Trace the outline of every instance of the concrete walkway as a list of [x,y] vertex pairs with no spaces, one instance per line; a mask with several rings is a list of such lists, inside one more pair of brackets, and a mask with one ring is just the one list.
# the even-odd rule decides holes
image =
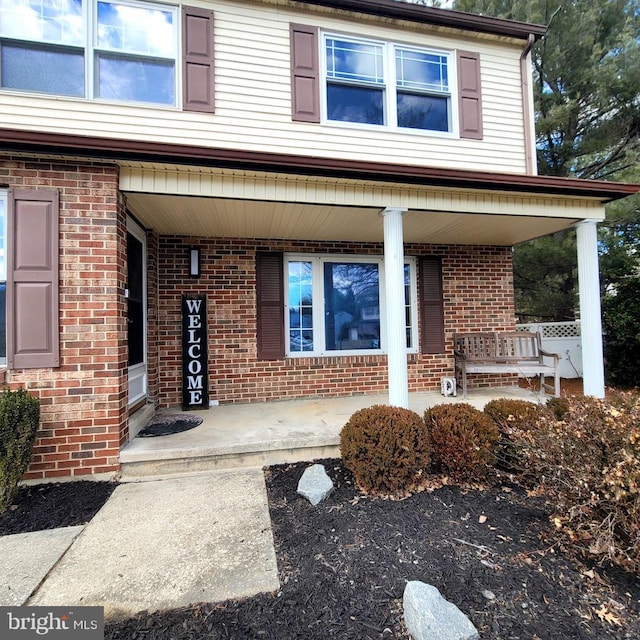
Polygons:
[[21,534],[0,536],[0,606],[20,606],[25,603],[83,530],[84,526],[75,526]]
[[[22,584],[21,594],[10,603],[38,606],[95,605],[105,607],[105,618],[114,618],[143,611],[180,607],[199,602],[214,602],[252,596],[258,593],[278,590],[279,584],[264,477],[261,469],[250,469],[217,471],[210,474],[119,485],[104,506],[67,548],[62,544],[54,554],[60,558],[53,567],[50,557],[39,566],[44,582],[31,594],[39,580],[25,584],[25,574],[33,575],[35,571],[15,563],[9,566],[3,590],[16,593]],[[25,558],[33,556],[35,544],[42,544],[23,536],[0,537],[0,558],[11,545],[13,556]]]

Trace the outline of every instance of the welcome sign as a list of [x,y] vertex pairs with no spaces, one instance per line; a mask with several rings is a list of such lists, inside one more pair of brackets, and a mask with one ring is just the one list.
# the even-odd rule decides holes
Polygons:
[[208,390],[208,365],[206,296],[201,295],[182,296],[182,365],[183,409],[202,408],[208,408],[209,397]]

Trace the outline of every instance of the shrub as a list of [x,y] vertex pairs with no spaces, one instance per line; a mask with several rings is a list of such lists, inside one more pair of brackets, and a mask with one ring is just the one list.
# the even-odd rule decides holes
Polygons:
[[492,418],[498,427],[511,423],[516,423],[521,427],[529,429],[538,420],[540,413],[540,406],[528,401],[516,399],[503,398],[492,400],[485,405],[484,412]]
[[628,387],[640,386],[640,360],[637,355],[640,349],[640,277],[629,277],[617,282],[614,293],[607,293],[602,300],[603,328],[605,333],[604,352],[606,364],[606,377],[609,384]]
[[496,450],[497,463],[503,468],[512,472],[516,472],[520,469],[518,449],[514,441],[514,434],[521,431],[528,432],[534,429],[543,411],[543,407],[524,400],[503,398],[490,401],[483,410],[495,423],[499,431],[499,438]]
[[435,467],[439,472],[449,475],[455,480],[470,480],[482,478],[486,473],[489,465],[494,462],[494,446],[499,437],[499,432],[494,422],[483,412],[466,403],[438,405],[427,410],[424,416],[425,423],[431,438],[432,456]]
[[567,414],[569,410],[569,406],[568,402],[566,398],[556,397],[552,397],[547,401],[546,405],[549,410],[554,414],[556,418],[560,420]]
[[545,489],[556,505],[555,524],[585,553],[609,560],[625,568],[636,572],[640,571],[640,396],[631,394],[620,394],[607,400],[602,400],[591,397],[572,397],[566,399],[567,411],[560,420],[551,413],[541,419],[534,431],[518,434],[522,460],[529,478]]
[[345,465],[352,473],[359,488],[365,492],[383,495],[405,495],[419,488],[429,467],[430,457],[430,445],[424,423],[418,414],[406,409],[382,405],[377,405],[355,412],[341,430],[340,439],[341,456]]
[[39,425],[40,410],[38,399],[30,395],[23,389],[15,391],[5,391],[0,396],[0,515],[10,505],[17,490],[18,484],[28,467],[31,460],[36,433]]

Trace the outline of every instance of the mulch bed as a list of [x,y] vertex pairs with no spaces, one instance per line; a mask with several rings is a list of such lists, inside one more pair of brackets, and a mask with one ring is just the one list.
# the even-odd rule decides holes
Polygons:
[[[640,581],[636,576],[574,556],[565,540],[556,536],[548,517],[552,511],[542,496],[532,496],[505,481],[494,479],[488,486],[464,488],[444,485],[403,500],[384,500],[362,496],[339,460],[325,460],[325,465],[337,488],[327,500],[314,507],[296,493],[298,480],[308,463],[272,467],[266,470],[268,493],[281,585],[278,593],[216,604],[205,603],[178,610],[145,613],[106,625],[106,639],[210,640],[369,639],[408,638],[402,619],[402,595],[407,580],[422,580],[435,586],[470,618],[484,640],[567,640],[596,639],[637,640],[640,636]],[[12,508],[0,516],[0,535],[81,524],[90,520],[115,488],[117,483],[83,481],[22,487]]]
[[572,557],[561,539],[556,539],[549,521],[550,508],[540,496],[529,496],[519,488],[497,480],[490,487],[466,489],[447,485],[403,500],[382,500],[362,496],[338,460],[323,461],[337,488],[328,499],[315,507],[296,494],[297,482],[307,464],[276,466],[267,470],[268,493],[282,589],[274,594],[264,594],[242,601],[198,605],[179,610],[143,614],[106,626],[106,639],[257,639],[354,640],[408,638],[402,619],[402,595],[407,580],[421,580],[434,585],[472,620],[483,640],[537,640],[640,639],[640,583],[635,576]]
[[74,481],[70,482],[24,486],[19,489],[11,505],[0,517],[0,535],[24,533],[54,528],[81,525],[87,523],[104,504],[118,484],[112,482]]

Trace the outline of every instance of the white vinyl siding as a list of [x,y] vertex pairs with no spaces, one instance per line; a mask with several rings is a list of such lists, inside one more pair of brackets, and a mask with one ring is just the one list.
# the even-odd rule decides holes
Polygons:
[[[453,36],[419,29],[406,30],[385,24],[332,17],[328,12],[306,12],[259,3],[235,3],[229,0],[197,3],[215,11],[215,76],[216,114],[187,113],[175,108],[127,105],[96,101],[38,96],[15,92],[0,92],[0,118],[4,127],[78,135],[121,138],[156,143],[170,143],[231,149],[459,169],[517,173],[525,173],[525,157],[519,58],[524,43],[501,43],[485,38],[459,40]],[[313,25],[332,33],[356,34],[360,37],[396,42],[409,47],[478,51],[482,64],[483,140],[464,140],[450,134],[409,130],[398,131],[362,129],[343,125],[299,123],[291,121],[290,56],[289,26],[292,22]]]

